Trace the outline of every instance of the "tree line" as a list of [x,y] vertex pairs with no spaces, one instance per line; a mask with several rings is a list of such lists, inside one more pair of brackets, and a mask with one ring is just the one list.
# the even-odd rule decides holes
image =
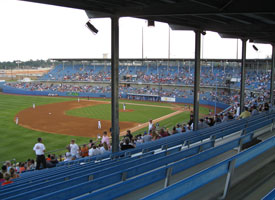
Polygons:
[[[4,62],[0,62],[0,69],[13,69],[17,68],[21,69],[38,68],[44,68],[53,66],[53,63],[49,59],[47,60],[35,60],[21,61],[17,60]],[[56,65],[61,63],[63,62],[57,63],[59,62],[55,62],[54,65]]]

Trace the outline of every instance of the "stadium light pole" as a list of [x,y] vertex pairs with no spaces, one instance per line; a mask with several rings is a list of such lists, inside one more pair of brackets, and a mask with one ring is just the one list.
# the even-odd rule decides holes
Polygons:
[[114,15],[111,19],[111,66],[112,64],[111,73],[111,86],[112,84],[111,92],[111,98],[112,96],[111,103],[111,109],[112,125],[111,129],[112,139],[112,152],[118,152],[119,150],[119,130],[120,132],[119,125],[119,92],[118,88],[119,86],[119,17],[115,16]]

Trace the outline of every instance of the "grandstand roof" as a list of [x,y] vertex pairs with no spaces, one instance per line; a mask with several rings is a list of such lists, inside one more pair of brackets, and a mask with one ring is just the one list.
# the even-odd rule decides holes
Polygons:
[[244,38],[253,40],[254,42],[267,43],[275,43],[275,12],[274,1],[270,0],[257,1],[253,0],[211,0],[153,0],[95,0],[23,0],[26,1],[35,2],[61,6],[82,9],[86,10],[89,17],[93,18],[110,17],[114,16],[125,17],[134,17],[157,21],[169,23],[172,29],[177,30],[188,30],[211,31],[218,32],[222,37],[233,38]]

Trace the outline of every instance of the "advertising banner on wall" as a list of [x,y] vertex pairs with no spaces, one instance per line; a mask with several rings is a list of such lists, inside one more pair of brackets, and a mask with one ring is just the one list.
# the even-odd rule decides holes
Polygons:
[[176,100],[176,98],[168,97],[161,97],[161,101],[170,102],[175,102]]

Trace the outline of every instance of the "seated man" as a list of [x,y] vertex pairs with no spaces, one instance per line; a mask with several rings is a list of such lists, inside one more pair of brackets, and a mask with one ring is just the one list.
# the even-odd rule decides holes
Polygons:
[[2,182],[1,186],[2,186],[13,183],[13,181],[11,181],[11,177],[9,173],[6,172],[4,175],[4,177],[5,181],[3,182]]
[[121,146],[121,150],[131,149],[132,148],[136,148],[134,146],[130,144],[130,140],[127,136],[126,138],[125,136],[124,143],[121,143],[120,148]]
[[239,119],[243,119],[251,116],[251,114],[248,110],[248,107],[245,107],[245,111],[242,112],[238,118]]

